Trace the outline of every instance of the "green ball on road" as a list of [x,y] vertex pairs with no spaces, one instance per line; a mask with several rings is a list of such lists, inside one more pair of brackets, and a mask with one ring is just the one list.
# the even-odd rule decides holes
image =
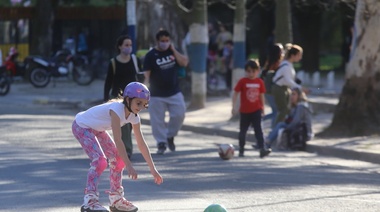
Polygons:
[[223,206],[219,204],[212,204],[208,206],[204,211],[205,212],[228,212],[226,208]]

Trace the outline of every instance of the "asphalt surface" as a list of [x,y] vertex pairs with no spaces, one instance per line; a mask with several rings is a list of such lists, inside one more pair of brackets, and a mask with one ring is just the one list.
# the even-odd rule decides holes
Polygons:
[[[379,180],[380,166],[374,163],[367,163],[370,153],[374,156],[371,160],[378,161],[378,140],[374,137],[331,139],[322,139],[316,138],[308,143],[308,152],[274,151],[268,158],[260,159],[256,150],[248,148],[245,158],[235,157],[231,160],[225,161],[220,159],[217,154],[217,145],[221,143],[230,143],[237,145],[238,120],[230,120],[230,98],[226,96],[216,96],[207,98],[206,108],[187,112],[183,129],[176,138],[177,152],[169,152],[163,156],[155,155],[155,143],[149,127],[149,116],[147,111],[141,113],[144,135],[151,149],[156,166],[164,177],[164,184],[156,186],[137,148],[132,160],[139,173],[139,181],[133,181],[124,176],[123,183],[126,189],[126,197],[138,205],[141,211],[159,211],[188,212],[201,211],[213,202],[225,205],[229,211],[247,212],[258,211],[378,211],[380,204]],[[0,211],[58,211],[63,212],[78,211],[82,202],[84,182],[89,163],[88,159],[70,132],[70,125],[75,114],[101,101],[103,94],[103,80],[96,80],[89,86],[80,86],[62,79],[54,85],[50,84],[47,88],[37,89],[27,83],[19,82],[12,84],[11,92],[6,96],[0,98],[0,179]],[[315,112],[313,129],[318,132],[330,123],[332,114],[329,110],[338,102],[337,97],[319,89],[314,91],[315,96],[310,96],[311,101],[319,103],[320,109]],[[104,191],[108,189],[108,170],[102,177],[100,187],[102,204],[106,205],[108,201]],[[267,133],[269,123],[264,121],[264,128]],[[247,138],[250,142],[253,137],[251,133]]]
[[[176,138],[177,151],[159,155],[155,154],[155,143],[149,126],[142,124],[142,131],[153,153],[152,156],[157,167],[164,179],[164,184],[155,185],[144,160],[136,147],[132,158],[132,162],[139,175],[137,180],[131,180],[124,173],[123,182],[126,198],[140,207],[139,211],[158,212],[162,211],[179,212],[200,212],[213,203],[223,204],[231,212],[276,211],[332,211],[336,212],[359,211],[377,211],[380,207],[379,177],[380,167],[376,164],[324,156],[303,152],[273,152],[268,158],[260,159],[256,150],[248,149],[244,158],[236,157],[226,161],[219,158],[217,151],[217,143],[234,143],[237,139],[221,136],[199,134],[182,130]],[[34,114],[35,108],[29,108],[28,113],[0,115],[0,188],[0,212],[28,211],[33,212],[67,212],[78,211],[83,200],[83,192],[88,168],[90,162],[80,146],[71,133],[71,125],[74,113],[70,112],[66,114]],[[105,191],[109,189],[109,172],[107,168],[99,181],[100,201],[104,206],[108,206],[108,197]],[[13,107],[14,112],[19,111],[19,107]]]
[[[62,113],[66,110],[70,110],[74,112],[78,112],[94,105],[102,102],[104,81],[102,80],[96,80],[88,86],[80,86],[64,78],[51,83],[45,88],[35,88],[30,84],[22,81],[12,84],[11,91],[8,95],[0,98],[0,105],[11,108],[21,104],[26,110],[30,107],[40,107],[47,111],[58,109],[63,109]],[[238,120],[231,120],[230,110],[231,112],[231,98],[226,95],[219,95],[207,97],[206,107],[202,109],[191,111],[187,111],[185,120],[182,130],[184,130],[211,135],[218,135],[233,138],[237,138],[238,132]],[[316,137],[308,143],[306,151],[319,154],[375,163],[380,163],[380,149],[379,136],[373,136],[342,138],[337,138],[329,139]],[[333,116],[333,112],[338,102],[339,94],[344,81],[337,78],[333,88],[328,88],[322,84],[318,87],[310,87],[311,93],[308,97],[312,105],[314,111],[313,122],[313,129],[314,133],[320,132],[330,124]],[[143,124],[149,124],[149,116],[147,111],[140,113]],[[268,134],[270,130],[269,121],[265,121],[263,126],[265,134]],[[254,141],[251,131],[248,135],[248,141]],[[7,110],[0,113],[7,114]],[[271,111],[267,107],[265,111]]]

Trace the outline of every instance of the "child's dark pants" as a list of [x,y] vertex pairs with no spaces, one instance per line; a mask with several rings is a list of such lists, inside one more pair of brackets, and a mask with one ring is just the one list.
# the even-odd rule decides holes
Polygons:
[[261,149],[265,146],[263,145],[264,141],[262,127],[261,123],[262,121],[262,112],[263,111],[259,110],[252,113],[240,113],[240,125],[239,140],[239,144],[240,150],[244,151],[244,147],[246,142],[246,136],[248,129],[250,125],[253,127],[256,139],[257,139],[258,148]]

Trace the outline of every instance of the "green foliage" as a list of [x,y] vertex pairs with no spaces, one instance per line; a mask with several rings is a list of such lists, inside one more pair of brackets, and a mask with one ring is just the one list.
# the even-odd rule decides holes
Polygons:
[[62,0],[60,3],[61,6],[91,6],[98,7],[117,6],[122,6],[125,4],[125,0],[115,0],[111,1],[99,0]]
[[342,56],[338,54],[329,54],[327,55],[322,55],[320,58],[320,70],[323,71],[327,71],[334,70],[339,69],[342,63]]
[[[328,54],[324,55],[321,55],[319,59],[320,59],[320,63],[319,70],[323,72],[327,72],[332,70],[336,70],[340,68],[342,63],[342,56],[338,54]],[[293,64],[295,69],[298,70],[300,70],[301,69],[302,61],[301,62]]]
[[260,56],[256,53],[252,53],[251,55],[250,53],[247,59],[258,59],[259,57]]
[[[320,59],[320,65],[319,70],[322,71],[328,71],[335,70],[339,69],[342,63],[342,56],[339,54],[324,54],[326,55],[321,55],[319,59]],[[256,59],[260,57],[259,56],[257,53],[251,53],[247,59],[256,58]],[[297,70],[301,69],[302,61],[301,62],[293,64],[295,69]]]
[[[59,1],[60,6],[93,6],[98,7],[117,6],[124,6],[125,4],[125,0],[114,0],[110,1],[100,0],[63,0]],[[0,0],[0,7],[8,7],[12,6],[10,0]],[[30,6],[34,6],[38,0],[31,0]],[[25,1],[26,2],[29,0],[21,0],[21,3],[16,6],[18,6],[23,5]],[[57,1],[59,0],[55,0]]]
[[342,20],[341,13],[337,11],[328,11],[324,13],[323,12],[321,19],[323,20],[321,20],[323,24],[320,31],[320,42],[321,50],[324,51],[328,51],[332,52],[334,51],[338,51],[341,49],[342,39]]

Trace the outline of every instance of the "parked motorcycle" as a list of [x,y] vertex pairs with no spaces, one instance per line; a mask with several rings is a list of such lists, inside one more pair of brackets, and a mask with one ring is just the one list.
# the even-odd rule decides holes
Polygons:
[[0,69],[0,96],[5,96],[10,90],[11,81],[12,81],[10,77],[8,72],[7,71],[6,66],[1,66]]
[[49,60],[40,57],[30,56],[25,59],[26,68],[28,71],[29,80],[34,87],[41,88],[46,87],[49,83],[52,77],[67,77],[71,78],[79,85],[89,85],[93,81],[94,77],[94,73],[89,69],[88,65],[89,63],[87,57],[83,55],[72,55],[70,51],[66,49],[57,51],[55,55]]
[[11,80],[12,82],[14,77],[24,77],[26,72],[25,67],[25,63],[23,62],[19,62],[17,59],[18,55],[19,55],[17,50],[15,47],[11,47],[4,62],[3,67]]

